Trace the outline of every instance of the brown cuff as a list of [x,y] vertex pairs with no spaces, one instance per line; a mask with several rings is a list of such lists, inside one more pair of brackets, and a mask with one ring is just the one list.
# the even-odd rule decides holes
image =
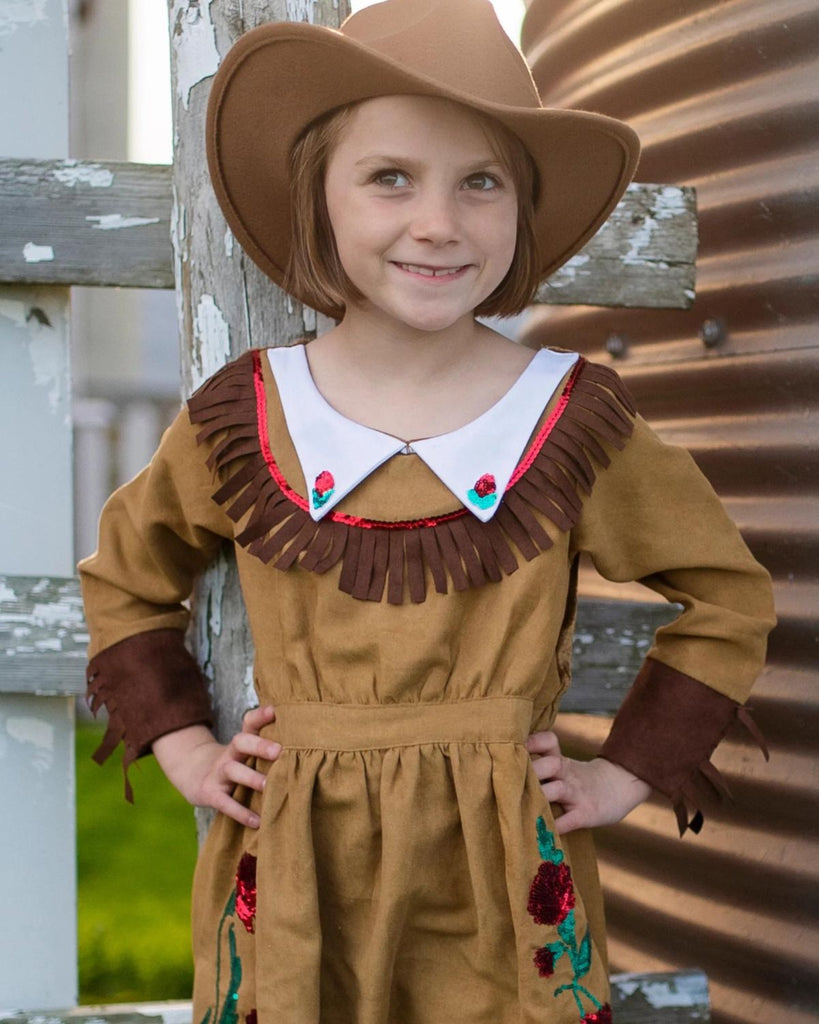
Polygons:
[[[626,768],[672,800],[681,836],[687,828],[699,833],[703,820],[701,806],[716,798],[731,795],[720,774],[708,758],[736,719],[746,727],[768,758],[768,753],[761,735],[747,709],[701,682],[654,659],[647,658],[614,720],[611,731],[599,755]],[[696,810],[689,820],[689,806]]]
[[87,669],[87,698],[94,715],[103,704],[108,712],[108,728],[101,744],[92,757],[98,763],[103,763],[122,739],[124,747],[125,798],[133,803],[133,794],[127,775],[128,766],[139,757],[149,752],[153,741],[166,733],[195,724],[212,724],[212,715],[205,683],[197,664],[184,645],[184,634],[179,629],[157,629],[135,635],[105,649],[91,659]]

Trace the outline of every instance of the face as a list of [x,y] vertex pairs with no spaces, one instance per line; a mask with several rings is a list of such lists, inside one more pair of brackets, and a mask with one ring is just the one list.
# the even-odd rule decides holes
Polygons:
[[407,96],[387,96],[363,102],[353,112],[328,162],[325,183],[327,207],[342,266],[365,299],[347,304],[347,316],[359,312],[421,331],[442,331],[466,318],[504,279],[514,256],[517,227],[517,199],[510,173],[499,160],[479,122],[456,104],[441,99]]

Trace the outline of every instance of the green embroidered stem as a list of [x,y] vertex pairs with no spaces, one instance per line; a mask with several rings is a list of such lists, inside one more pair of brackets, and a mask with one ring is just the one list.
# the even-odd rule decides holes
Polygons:
[[221,955],[222,933],[224,925],[228,917],[232,915],[235,911],[236,892],[233,889],[228,899],[223,912],[221,916],[217,932],[216,955],[215,1003],[214,1007],[208,1009],[200,1024],[209,1024],[212,1012],[216,1018],[219,1008],[219,995],[221,968]]
[[228,933],[228,939],[230,959],[230,981],[222,1011],[218,1024],[238,1024],[238,1015],[237,1006],[242,976],[241,961],[237,954],[235,927],[231,922]]
[[[582,1018],[584,1011],[581,995],[586,997],[593,1005],[593,1011],[601,1010],[603,1004],[579,981],[590,972],[592,963],[592,944],[588,927],[579,945],[577,939],[577,926],[574,908],[565,912],[566,896],[571,896],[570,906],[574,905],[573,887],[570,874],[565,867],[550,877],[549,871],[544,874],[549,884],[559,886],[564,917],[557,921],[553,900],[546,899],[544,904],[537,904],[537,884],[545,884],[541,878],[542,868],[534,882],[530,899],[530,909],[537,923],[546,924],[556,920],[558,938],[537,951],[535,958],[543,976],[551,975],[560,958],[565,955],[572,967],[572,981],[558,987],[554,993],[555,998],[566,991],[571,992]],[[544,819],[541,815],[536,824],[538,848],[542,862],[557,866],[562,865],[565,859],[563,851],[558,848],[553,834],[548,828]],[[550,913],[555,913],[555,917],[543,916],[545,906]],[[532,900],[536,906],[532,910]]]

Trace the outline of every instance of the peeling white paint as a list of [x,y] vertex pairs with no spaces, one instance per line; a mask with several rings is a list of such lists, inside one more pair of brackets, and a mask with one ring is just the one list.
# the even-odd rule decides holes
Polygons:
[[578,276],[584,276],[583,267],[590,262],[590,256],[582,252],[575,255],[558,269],[555,274],[548,279],[549,288],[562,288],[574,284]]
[[53,171],[54,178],[68,187],[72,188],[79,184],[87,185],[95,188],[110,187],[114,181],[114,175],[110,170],[98,164],[82,164],[76,160],[65,160],[62,167]]
[[198,83],[215,74],[219,66],[220,58],[216,47],[215,34],[210,11],[212,0],[174,0],[171,12],[172,42],[176,57],[176,92],[187,111],[189,104],[191,91]]
[[16,593],[3,582],[0,582],[0,603],[10,602],[14,602],[18,599]]
[[52,767],[55,749],[55,727],[44,720],[32,717],[16,716],[9,716],[6,720],[6,731],[9,736],[21,743],[29,744],[35,748],[31,762],[31,766],[39,773],[47,772]]
[[82,607],[75,603],[56,602],[47,604],[35,604],[30,615],[37,625],[75,624],[83,623]]
[[193,325],[194,347],[192,364],[193,378],[191,385],[194,390],[228,361],[230,354],[230,333],[227,321],[211,295],[205,294],[199,300]]
[[11,321],[16,327],[25,327],[26,323],[26,305],[22,302],[18,300],[0,299],[0,316]]
[[66,393],[67,388],[66,357],[64,339],[59,332],[45,327],[32,318],[29,324],[32,335],[28,348],[36,385],[48,389],[48,405],[53,413],[67,410]]
[[29,241],[23,248],[23,257],[27,263],[37,263],[55,260],[53,246],[47,245],[39,245]]
[[317,318],[315,310],[306,305],[302,305],[302,316],[303,328],[306,333],[313,333],[316,329]]
[[93,229],[110,230],[117,230],[125,228],[138,227],[159,223],[161,219],[157,218],[127,217],[120,214],[108,214],[106,215],[98,215],[86,216],[85,220],[89,222],[97,222],[92,224]]
[[232,258],[234,247],[234,235],[228,227],[225,232],[224,241],[224,245],[225,253],[228,258]]
[[685,215],[687,211],[685,192],[678,186],[665,186],[656,194],[652,209],[653,215],[659,220],[668,219]]
[[614,976],[611,980],[624,998],[632,994],[638,989],[643,993],[651,1007],[658,1009],[666,1007],[693,1007],[701,1005],[703,997],[702,977],[696,974],[677,976],[671,981],[662,980],[656,981],[640,981],[624,979]]
[[657,227],[657,220],[648,214],[643,222],[630,238],[629,249],[623,258],[623,264],[628,265],[636,265],[648,262],[642,252],[650,245],[653,234]]
[[31,27],[39,22],[47,20],[46,9],[48,0],[1,0],[0,5],[0,37],[11,35],[20,27]]
[[286,17],[288,21],[314,23],[314,19],[315,7],[314,0],[287,0],[286,7]]

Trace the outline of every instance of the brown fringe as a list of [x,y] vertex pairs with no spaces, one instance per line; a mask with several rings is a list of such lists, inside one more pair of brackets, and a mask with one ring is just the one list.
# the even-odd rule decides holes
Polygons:
[[[704,822],[704,816],[701,807],[720,801],[734,799],[728,784],[717,768],[706,758],[699,763],[678,797],[674,802],[673,807],[681,838],[687,829],[698,835]],[[742,725],[763,753],[766,761],[771,759],[765,739],[747,707],[738,705],[735,708],[735,720]],[[690,808],[695,808],[694,812],[689,819]]]
[[213,496],[235,523],[251,513],[235,540],[251,554],[285,571],[294,565],[321,574],[341,563],[339,589],[359,600],[386,601],[393,604],[426,600],[428,578],[440,594],[496,582],[518,569],[518,555],[529,561],[554,544],[537,515],[547,518],[559,531],[568,532],[577,522],[582,506],[581,494],[590,495],[597,471],[611,464],[604,444],[622,450],[633,429],[634,404],[620,379],[609,367],[580,361],[567,406],[522,476],[508,489],[493,519],[484,524],[465,509],[436,519],[432,525],[423,521],[401,525],[364,521],[357,525],[332,512],[316,524],[296,495],[281,488],[266,460],[259,437],[256,389],[260,373],[260,351],[254,349],[219,371],[194,394],[188,403],[191,423],[201,426],[196,441],[201,444],[219,436],[206,461],[223,482]]
[[101,743],[92,755],[93,760],[101,766],[122,740],[124,750],[122,764],[123,769],[125,798],[130,804],[134,802],[133,789],[128,776],[128,768],[138,758],[138,753],[126,734],[125,724],[118,710],[116,697],[106,690],[102,674],[88,674],[86,700],[95,717],[104,705],[108,714],[107,728]]

